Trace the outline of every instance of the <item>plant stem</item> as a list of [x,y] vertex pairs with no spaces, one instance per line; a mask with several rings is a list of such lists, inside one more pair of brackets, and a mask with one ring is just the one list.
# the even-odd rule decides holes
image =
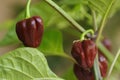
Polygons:
[[81,26],[70,16],[61,8],[55,3],[51,0],[43,0],[52,7],[65,18],[71,25],[81,32],[84,32],[86,30]]
[[109,80],[108,78],[109,78],[112,71],[117,60],[120,54],[120,49],[119,49],[115,57],[114,61],[113,61],[109,70],[107,78]]
[[72,57],[68,55],[66,54],[68,53],[64,53],[67,55],[62,56],[66,58],[67,58],[73,62],[73,63],[78,64],[76,60]]
[[[98,54],[97,52],[96,59],[95,57],[93,68],[94,72],[95,80],[102,80],[102,79],[99,67]],[[97,27],[96,14],[94,10],[92,10],[93,22],[94,27],[94,31],[97,31],[98,25]]]
[[102,80],[102,79],[99,67],[98,55],[97,53],[95,60],[94,59],[94,64],[93,68],[94,70],[95,80]]
[[101,24],[98,30],[100,30],[98,32],[98,36],[96,40],[96,43],[98,43],[100,39],[102,32],[106,22],[106,18],[107,19],[111,9],[113,4],[115,0],[112,0],[110,4],[107,9],[106,13],[105,13],[101,22]]
[[83,32],[80,38],[81,42],[82,41],[84,40],[86,35],[89,33],[92,33],[90,34],[94,35],[94,31],[92,29],[88,29],[90,30],[85,30],[87,31]]
[[102,79],[99,67],[98,54],[97,54],[95,59],[93,68],[94,70],[95,80],[102,80]]
[[25,17],[28,18],[30,17],[30,6],[31,0],[28,0],[26,7]]
[[76,64],[78,64],[76,60],[72,57],[68,55],[66,54],[68,53],[64,53],[64,55],[59,55],[55,54],[51,55],[48,54],[44,56],[57,56],[69,59],[70,61]]
[[96,32],[98,30],[97,27],[98,29],[96,17],[96,12],[95,11],[91,9],[92,13],[93,19],[94,31]]

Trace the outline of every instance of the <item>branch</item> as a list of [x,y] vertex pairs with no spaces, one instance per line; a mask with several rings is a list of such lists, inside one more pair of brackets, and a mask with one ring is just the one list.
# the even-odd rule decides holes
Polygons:
[[80,25],[70,16],[61,8],[55,3],[51,0],[43,0],[53,8],[61,15],[74,27],[81,32],[84,32],[86,30]]

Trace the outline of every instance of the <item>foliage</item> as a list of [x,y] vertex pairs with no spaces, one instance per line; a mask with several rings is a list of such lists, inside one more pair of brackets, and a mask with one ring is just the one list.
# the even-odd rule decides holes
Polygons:
[[[41,2],[36,3],[31,6],[31,15],[37,15],[41,16],[44,22],[44,33],[41,45],[36,49],[30,48],[20,48],[16,50],[10,52],[0,57],[0,78],[19,80],[19,79],[15,79],[16,77],[17,76],[22,78],[19,78],[24,80],[25,79],[27,80],[33,78],[36,80],[39,78],[39,79],[43,78],[42,79],[50,78],[53,80],[63,80],[61,79],[60,79],[50,70],[48,66],[45,58],[43,55],[43,54],[47,56],[50,55],[55,55],[65,57],[71,59],[73,59],[71,57],[66,54],[65,50],[67,50],[66,46],[64,49],[63,44],[63,40],[64,42],[68,42],[69,41],[69,37],[66,41],[64,41],[63,36],[64,34],[68,34],[68,33],[73,35],[78,39],[81,33],[76,30],[73,28],[71,28],[71,23],[60,15],[59,12],[58,12],[43,0],[39,1]],[[84,29],[89,29],[95,27],[92,23],[96,23],[99,28],[104,27],[108,19],[118,11],[119,11],[120,7],[119,5],[120,1],[120,0],[72,0],[74,1],[66,0],[52,0],[54,1],[70,15],[78,24],[82,25]],[[20,44],[20,41],[19,41],[15,32],[15,26],[16,22],[22,19],[24,19],[25,10],[24,10],[16,17],[17,18],[10,21],[0,24],[0,28],[1,30],[5,29],[9,29],[8,32],[2,40],[0,40],[0,47],[1,47],[13,44]],[[67,71],[63,78],[67,80],[76,80],[75,75],[74,77],[73,72],[71,68],[69,71]],[[105,49],[103,49],[103,52],[106,52],[105,55],[110,58],[109,59],[110,64],[111,64],[114,57],[113,55],[108,55],[109,52],[105,51]],[[96,15],[96,22],[93,21],[93,15],[92,11],[94,11]],[[117,68],[116,66],[116,70],[119,70],[118,66]],[[120,64],[119,63],[118,61],[116,65]],[[63,34],[64,30],[66,33]],[[16,76],[14,76],[16,73],[17,74]],[[103,30],[102,28],[101,32]],[[99,33],[100,35],[102,34],[100,33]],[[29,68],[28,68],[27,66],[29,66]],[[29,73],[28,71],[27,73],[28,70],[29,69]],[[2,27],[5,26],[7,27]],[[43,75],[40,74],[42,73]],[[70,76],[72,77],[67,77]],[[7,78],[6,76],[7,74]]]
[[32,48],[21,48],[17,49],[8,53],[7,53],[4,55],[0,57],[0,79],[18,80],[25,80],[36,79],[34,80],[38,79],[37,80],[43,79],[42,80],[46,79],[59,80],[63,80],[59,78],[49,69],[49,68],[46,60],[44,56],[41,52],[36,49]]

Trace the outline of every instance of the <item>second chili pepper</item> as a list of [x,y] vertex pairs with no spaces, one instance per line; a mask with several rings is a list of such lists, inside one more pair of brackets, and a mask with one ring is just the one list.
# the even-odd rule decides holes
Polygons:
[[108,63],[106,58],[101,54],[99,54],[99,68],[100,66],[101,75],[102,77],[106,77],[107,72],[108,68]]
[[95,44],[92,40],[84,40],[81,42],[82,41],[78,41],[74,42],[72,48],[71,53],[72,55],[81,67],[85,69],[87,68],[91,68],[93,65],[95,57],[97,53],[97,48]]

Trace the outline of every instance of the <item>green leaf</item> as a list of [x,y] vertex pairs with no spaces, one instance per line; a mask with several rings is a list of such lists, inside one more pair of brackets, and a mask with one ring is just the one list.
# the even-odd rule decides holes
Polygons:
[[47,62],[44,56],[41,52],[36,49],[32,48],[20,48],[18,49],[17,49],[6,54],[0,57],[0,79],[19,80],[47,80],[45,79],[51,80],[49,79],[54,80],[63,80],[61,79],[60,79],[52,72],[48,66]]
[[119,10],[120,10],[120,6],[119,3],[120,5],[120,0],[116,0],[116,1],[113,7],[113,13],[114,13]]
[[67,5],[73,5],[80,4],[85,1],[81,0],[76,0],[72,1],[66,0],[61,0],[61,2],[59,3]]
[[109,7],[110,7],[111,3],[113,4],[115,1],[116,0],[87,0],[88,2],[88,6],[92,7],[90,8],[93,9],[99,13],[104,14],[105,14]]
[[120,1],[118,0],[87,0],[88,2],[88,4],[87,4],[93,11],[97,12],[97,17],[96,22],[99,22],[96,24],[100,24],[100,28],[101,27],[105,26],[105,23],[109,17],[113,15],[113,14],[119,10],[120,10],[120,6],[116,6],[119,5]]
[[66,80],[77,80],[77,79],[73,71],[73,67],[70,67],[65,73],[64,75],[63,73],[63,78]]
[[62,41],[63,43],[62,39],[63,41],[62,36],[62,35],[60,31],[58,30],[53,30],[55,29],[51,30],[50,29],[45,31],[43,36],[42,43],[41,43],[39,48],[38,49],[43,52],[46,54],[44,55],[51,55],[49,54],[56,55],[64,55],[63,45]]
[[[120,1],[120,0],[87,0],[88,2],[88,4],[87,5],[93,10],[99,13],[97,13],[98,16],[97,17],[99,22],[100,16],[100,14],[103,18],[106,17],[106,19],[105,20],[112,15],[116,13],[114,12],[118,12],[116,11],[120,10],[120,5],[119,7]],[[86,2],[86,1],[85,0],[85,2]]]
[[74,59],[70,56],[65,53],[63,47],[63,41],[62,34],[59,30],[55,29],[49,29],[45,30],[42,40],[41,45],[40,43],[40,47],[37,48],[47,56],[59,56],[69,59],[74,62]]
[[47,56],[58,56],[63,57],[69,59],[74,62],[74,59],[70,56],[65,53],[63,47],[63,39],[61,31],[60,31],[56,29],[49,29],[45,30],[42,40],[41,44],[39,45],[41,46],[37,48]]

